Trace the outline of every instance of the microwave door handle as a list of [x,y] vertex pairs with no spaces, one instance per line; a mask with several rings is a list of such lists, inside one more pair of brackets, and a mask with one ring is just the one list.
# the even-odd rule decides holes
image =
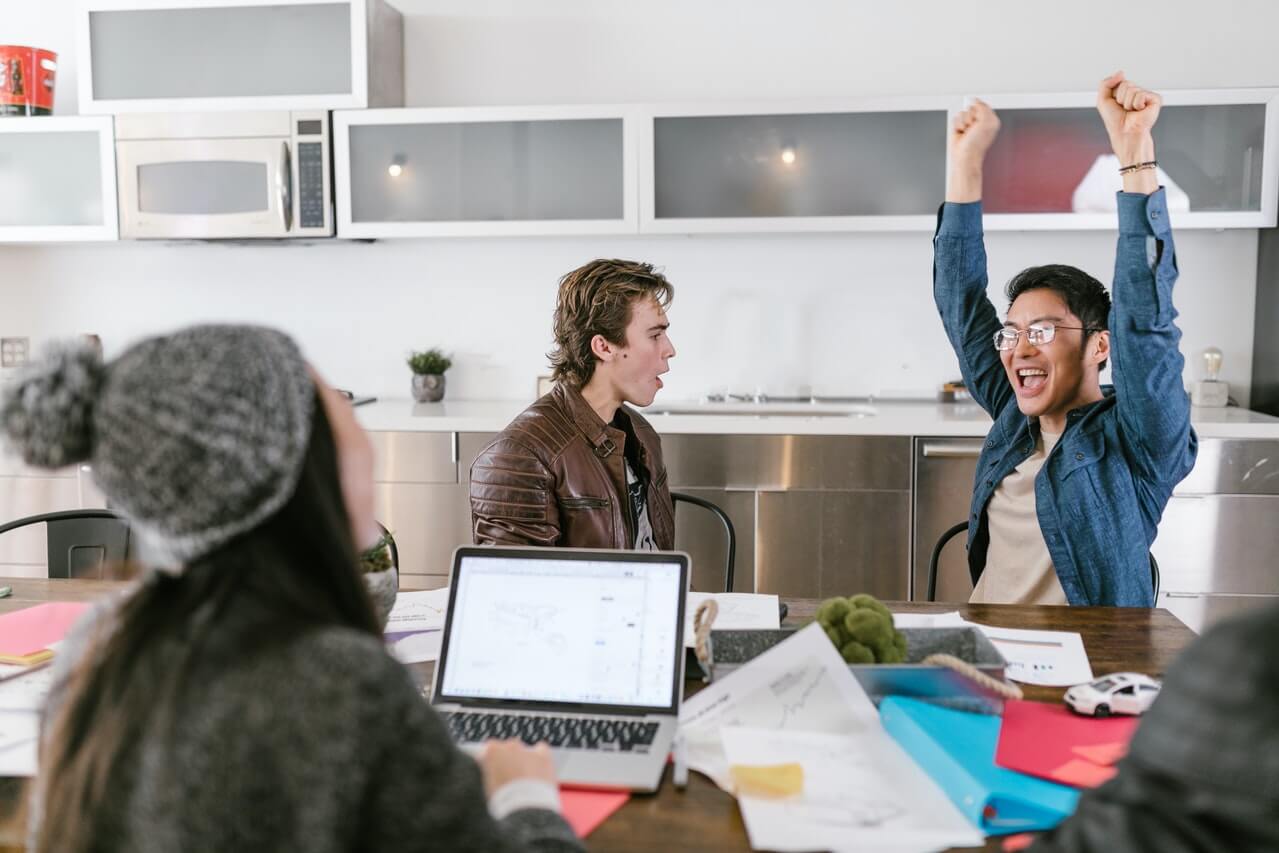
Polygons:
[[292,181],[290,149],[287,142],[282,141],[278,181],[281,218],[284,232],[288,233],[292,228]]

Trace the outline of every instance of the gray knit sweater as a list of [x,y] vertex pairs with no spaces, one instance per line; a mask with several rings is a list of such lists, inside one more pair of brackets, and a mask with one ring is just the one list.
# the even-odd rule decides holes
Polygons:
[[[220,617],[216,637],[188,664],[173,726],[158,718],[149,722],[142,742],[126,754],[123,770],[112,783],[107,811],[111,816],[95,850],[143,853],[181,851],[307,851],[313,853],[348,851],[581,851],[583,847],[559,814],[529,808],[496,822],[489,816],[478,766],[452,744],[440,719],[420,696],[405,668],[391,658],[377,638],[338,628],[318,630],[291,640],[272,642],[271,620],[249,599]],[[76,627],[58,660],[63,676],[100,625],[110,625],[115,608],[107,605]],[[182,648],[174,642],[133,676],[150,679]],[[50,712],[62,701],[60,686],[50,696]],[[33,818],[43,812],[35,802]]]

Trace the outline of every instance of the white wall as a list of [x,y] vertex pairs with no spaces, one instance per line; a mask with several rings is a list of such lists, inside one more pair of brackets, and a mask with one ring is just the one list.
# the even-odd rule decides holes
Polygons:
[[[594,256],[638,257],[662,265],[678,288],[671,333],[679,351],[663,397],[674,400],[722,389],[783,391],[805,383],[824,393],[926,392],[958,373],[930,301],[930,237],[916,234],[414,240],[310,245],[144,244],[0,247],[0,333],[41,339],[80,332],[100,333],[111,354],[140,335],[198,320],[252,320],[284,327],[299,337],[315,362],[338,384],[384,395],[406,393],[408,378],[401,359],[409,348],[441,345],[459,356],[450,377],[450,398],[530,397],[549,344],[549,319],[557,276]],[[545,0],[536,4],[487,0],[398,0],[405,13],[407,93],[409,105],[776,99],[883,94],[1082,90],[1116,66],[1154,87],[1183,88],[1279,85],[1273,33],[1279,32],[1279,3],[1217,2],[1206,28],[1201,4],[1080,2],[1066,12],[1011,0],[881,3],[822,0],[788,2]],[[1256,232],[1179,233],[1183,349],[1193,360],[1206,345],[1220,346],[1236,396],[1245,399],[1251,372]],[[1052,261],[1076,264],[1108,281],[1113,261],[1114,235],[1098,233],[999,233],[988,238],[993,291],[1022,266]],[[72,0],[25,4],[1,0],[0,42],[37,44],[61,53],[57,113],[76,112]]]

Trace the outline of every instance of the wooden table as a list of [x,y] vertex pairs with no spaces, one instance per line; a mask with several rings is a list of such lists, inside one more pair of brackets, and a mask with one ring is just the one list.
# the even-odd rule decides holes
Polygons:
[[[1094,672],[1098,675],[1126,669],[1161,676],[1178,653],[1196,638],[1194,633],[1169,612],[1161,609],[1038,607],[887,602],[892,609],[907,612],[943,612],[957,610],[968,620],[1002,627],[1080,632]],[[601,851],[712,851],[749,850],[746,833],[734,799],[694,772],[685,791],[679,792],[666,780],[656,794],[636,796],[587,838],[591,849]],[[46,601],[77,601],[98,599],[120,585],[112,581],[0,579],[0,584],[13,586],[14,596],[0,600],[0,613],[22,608]],[[787,600],[789,613],[784,625],[797,626],[811,620],[818,602],[813,600]],[[1025,686],[1027,699],[1059,702],[1065,689]],[[428,685],[433,667],[430,663],[410,666],[421,683]],[[700,681],[689,680],[687,687],[689,694],[701,688]],[[985,849],[999,850],[993,840]]]

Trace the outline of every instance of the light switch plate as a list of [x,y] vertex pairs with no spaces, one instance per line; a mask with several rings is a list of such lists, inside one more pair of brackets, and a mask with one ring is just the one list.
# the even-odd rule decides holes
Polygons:
[[17,367],[27,363],[29,356],[29,338],[23,337],[6,337],[0,339],[0,367],[4,368]]

